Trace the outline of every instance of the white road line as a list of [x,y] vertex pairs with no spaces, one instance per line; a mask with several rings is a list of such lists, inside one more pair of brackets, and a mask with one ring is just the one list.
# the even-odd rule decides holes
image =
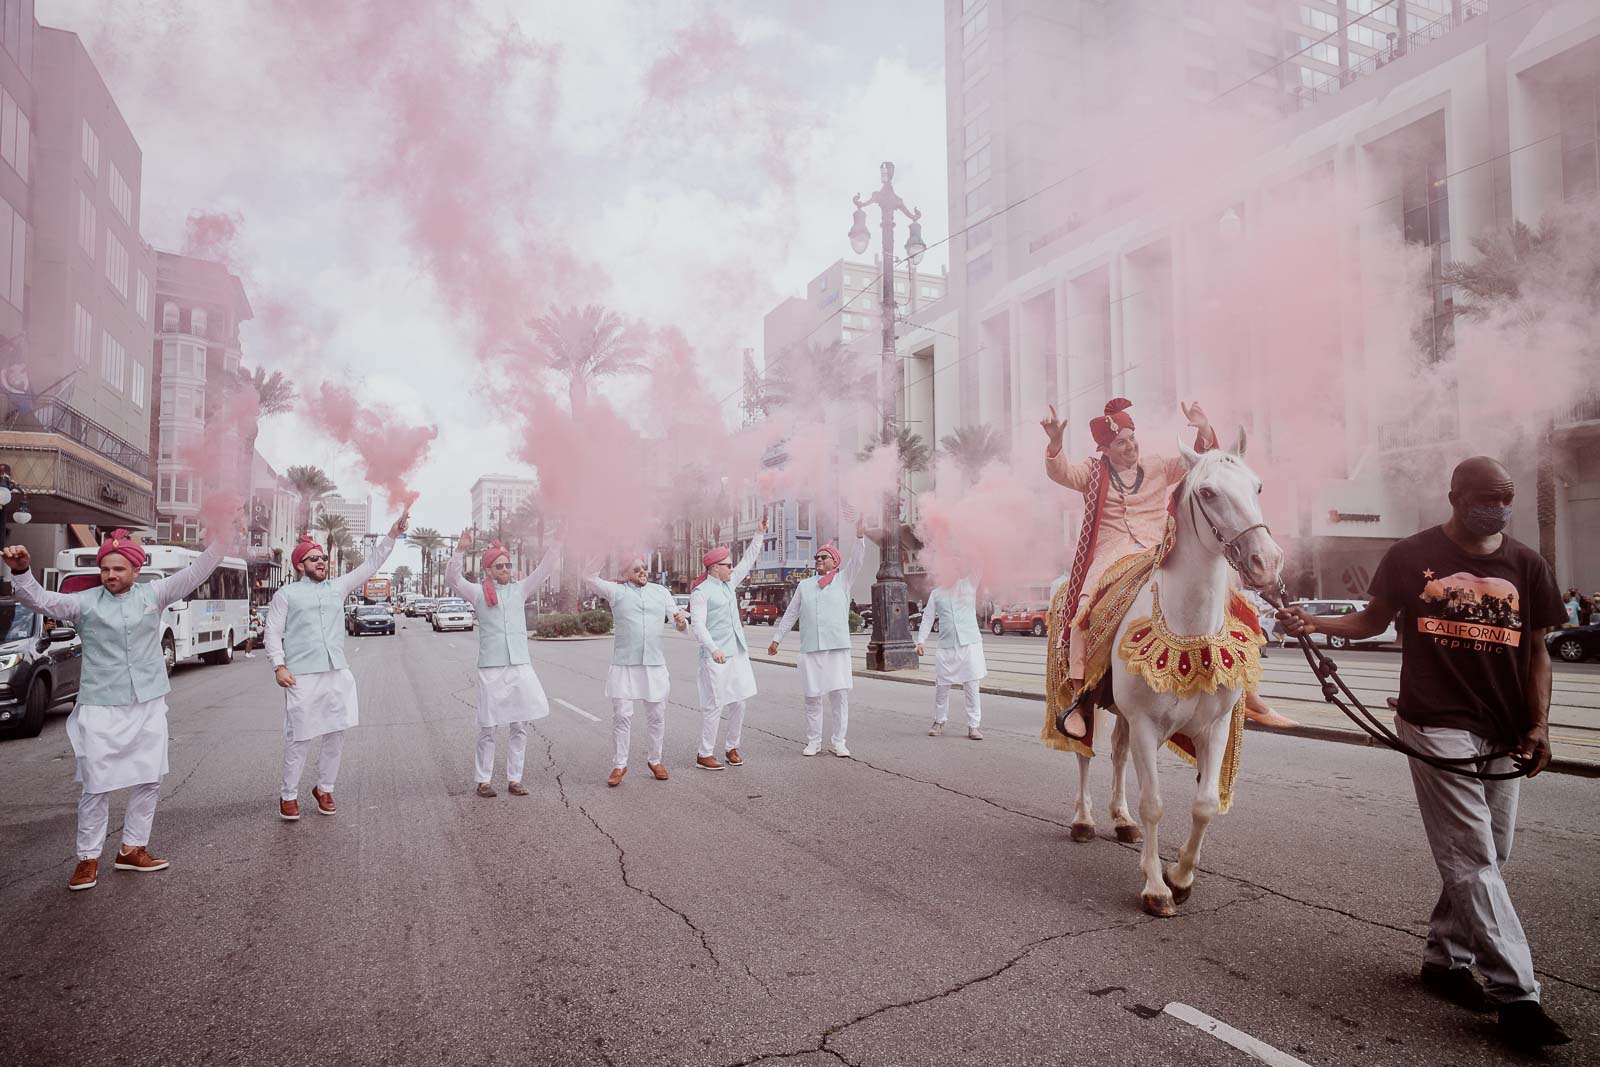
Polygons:
[[555,702],[589,720],[595,722],[600,721],[599,717],[595,716],[580,708],[560,698],[555,698]]
[[1209,1034],[1221,1041],[1272,1067],[1310,1067],[1305,1062],[1228,1025],[1188,1005],[1178,1002],[1173,1002],[1165,1005],[1164,1012]]

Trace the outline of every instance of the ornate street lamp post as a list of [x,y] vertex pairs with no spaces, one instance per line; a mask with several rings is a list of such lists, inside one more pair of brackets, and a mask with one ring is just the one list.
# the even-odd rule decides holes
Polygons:
[[880,166],[881,187],[864,201],[858,194],[852,198],[856,208],[849,236],[855,254],[864,254],[870,242],[865,205],[877,204],[881,217],[882,292],[880,306],[882,338],[881,361],[881,392],[882,422],[880,446],[896,450],[894,489],[883,498],[880,566],[872,590],[872,632],[867,651],[867,668],[882,671],[917,668],[919,662],[909,627],[907,587],[904,578],[901,543],[901,511],[903,474],[898,455],[898,405],[904,386],[903,367],[895,349],[895,287],[894,214],[898,210],[910,219],[905,258],[913,267],[927,250],[921,234],[920,210],[909,208],[893,189],[894,164],[886,161]]

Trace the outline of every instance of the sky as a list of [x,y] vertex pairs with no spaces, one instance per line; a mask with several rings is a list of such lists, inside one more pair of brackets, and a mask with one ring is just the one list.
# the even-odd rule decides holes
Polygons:
[[[363,0],[329,5],[316,0],[37,0],[38,22],[79,34],[143,150],[141,230],[153,247],[221,258],[243,278],[256,317],[241,330],[245,365],[283,371],[306,393],[328,381],[387,411],[397,429],[433,424],[440,431],[409,487],[420,494],[412,522],[454,533],[469,522],[468,487],[483,473],[531,474],[515,457],[517,432],[496,398],[511,392],[495,354],[527,337],[523,323],[557,305],[599,303],[655,328],[680,329],[725,418],[736,420],[742,349],[760,350],[763,314],[849,250],[850,194],[872,192],[881,160],[895,161],[900,195],[921,208],[930,245],[947,230],[942,4],[936,1],[593,0],[579,5],[549,0]],[[307,462],[325,467],[348,497],[368,493],[358,456],[308,418],[305,406],[262,422],[258,448],[278,470]],[[615,389],[612,400],[638,425],[650,422],[651,383],[638,380]],[[381,492],[374,491],[373,527],[386,529],[391,515]],[[944,251],[935,247],[921,269],[939,271]]]

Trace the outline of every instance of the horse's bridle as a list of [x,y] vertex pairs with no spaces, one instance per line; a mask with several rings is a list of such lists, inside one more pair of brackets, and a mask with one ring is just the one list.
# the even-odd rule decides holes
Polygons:
[[1245,528],[1230,538],[1225,536],[1200,499],[1199,486],[1188,492],[1192,523],[1198,530],[1199,524],[1195,519],[1195,510],[1197,506],[1217,542],[1225,562],[1243,579],[1245,578],[1241,565],[1242,552],[1238,543],[1249,534],[1258,529],[1265,530],[1270,537],[1270,527],[1264,522],[1259,522]]

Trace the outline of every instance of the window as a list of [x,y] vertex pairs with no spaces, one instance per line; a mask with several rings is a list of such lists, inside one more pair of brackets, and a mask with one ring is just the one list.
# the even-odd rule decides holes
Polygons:
[[966,158],[965,165],[965,179],[969,188],[975,184],[986,181],[990,175],[991,147],[985,144]]
[[190,313],[191,323],[190,332],[196,335],[205,336],[207,332],[208,319],[206,310],[202,308],[193,308]]
[[1304,36],[1297,36],[1298,45],[1296,50],[1314,60],[1336,66],[1338,62],[1338,47],[1330,42],[1320,42]]
[[86,118],[82,123],[81,148],[81,155],[85,165],[94,176],[99,177],[99,163],[100,139]]
[[148,368],[141,364],[135,362],[132,366],[132,386],[130,398],[136,408],[143,410],[145,406],[148,388]]
[[970,260],[967,265],[967,279],[969,283],[981,280],[989,275],[993,271],[992,252],[986,252]]
[[965,209],[968,216],[985,212],[991,207],[991,190],[989,181],[984,181],[976,186],[969,189],[965,199]]
[[19,310],[23,309],[25,290],[25,269],[28,228],[22,216],[16,212],[7,201],[0,199],[0,298],[6,299]]
[[126,249],[115,235],[108,230],[105,243],[106,253],[106,277],[124,300],[128,297],[128,286],[129,257]]
[[1407,242],[1431,247],[1430,287],[1431,309],[1423,326],[1426,355],[1432,363],[1442,360],[1453,347],[1453,288],[1443,282],[1442,268],[1451,261],[1448,184],[1443,143],[1433,143],[1426,152],[1425,158],[1407,163],[1403,172],[1402,201],[1404,238]]
[[126,352],[124,346],[107,331],[102,331],[102,378],[120,392],[126,387]]
[[964,148],[970,152],[989,137],[990,131],[990,116],[988,108],[984,108],[974,113],[968,115],[964,129]]
[[163,314],[162,327],[163,331],[176,332],[179,327],[179,310],[176,304],[169,301],[163,305]]
[[75,305],[73,351],[80,364],[88,364],[91,355],[94,325],[92,315],[81,305]]
[[157,541],[160,543],[169,543],[172,538],[172,527],[170,522],[164,519],[156,524],[157,535]]
[[97,231],[97,217],[95,208],[86,191],[79,189],[79,220],[78,237],[81,248],[92,260],[95,256]]
[[989,10],[986,5],[977,10],[962,26],[962,39],[963,47],[970,47],[981,41],[987,36]]
[[26,181],[28,177],[28,165],[30,130],[28,116],[9,92],[0,89],[0,156]]
[[1301,20],[1305,25],[1315,30],[1326,33],[1332,33],[1337,31],[1337,19],[1335,15],[1302,4],[1300,8]]
[[1562,171],[1565,199],[1572,201],[1600,194],[1600,78],[1567,88],[1561,95],[1560,108],[1562,120]]
[[136,273],[136,300],[135,307],[141,321],[149,322],[150,296],[149,283],[148,278],[143,271],[139,269]]
[[926,298],[937,298],[942,295],[938,286],[930,284],[922,284],[919,289],[921,297]]
[[174,414],[176,401],[176,388],[169,380],[164,380],[161,387],[160,412],[161,416],[170,416]]
[[205,389],[186,390],[190,395],[190,404],[185,413],[196,419],[204,419],[205,413]]
[[113,206],[125,223],[131,224],[131,190],[115,163],[108,163],[108,181],[110,198]]
[[966,231],[967,244],[969,248],[982,245],[992,241],[992,220],[986,220],[968,227]]
[[802,501],[798,503],[797,529],[800,531],[809,531],[810,527],[810,506],[808,502]]

